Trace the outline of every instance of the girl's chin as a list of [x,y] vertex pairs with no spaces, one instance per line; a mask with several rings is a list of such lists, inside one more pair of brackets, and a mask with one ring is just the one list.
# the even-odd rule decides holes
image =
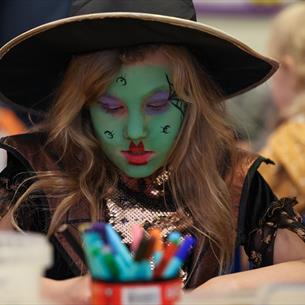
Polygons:
[[142,166],[136,165],[129,165],[129,167],[127,170],[123,170],[123,173],[128,176],[128,177],[137,179],[146,178],[154,174],[156,171],[149,168],[148,169],[146,165],[140,165]]

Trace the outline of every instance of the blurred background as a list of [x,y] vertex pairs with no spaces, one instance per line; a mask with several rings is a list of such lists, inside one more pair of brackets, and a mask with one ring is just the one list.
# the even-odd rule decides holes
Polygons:
[[301,215],[305,215],[305,61],[305,1],[281,0],[195,0],[199,20],[203,22],[216,27],[234,36],[247,44],[255,50],[278,61],[280,66],[277,72],[264,84],[244,94],[227,101],[226,105],[231,118],[232,124],[235,128],[239,146],[259,154],[274,161],[274,166],[261,165],[259,171],[278,197],[296,197],[299,203],[294,207]]
[[238,38],[259,52],[266,53],[267,51],[266,44],[268,37],[270,23],[274,15],[286,6],[299,1],[295,0],[193,0],[196,8],[198,19],[202,22],[216,27]]
[[[305,2],[294,0],[194,0],[198,18],[202,22],[214,26],[239,39],[257,51],[265,55],[270,56],[269,48],[271,31],[271,25],[275,16],[281,11],[289,6],[298,2]],[[270,81],[245,94],[232,99],[227,102],[227,107],[232,119],[232,123],[236,130],[237,136],[240,141],[240,146],[254,151],[258,151],[263,148],[266,143],[268,136],[278,123],[277,110],[272,100],[270,89]]]

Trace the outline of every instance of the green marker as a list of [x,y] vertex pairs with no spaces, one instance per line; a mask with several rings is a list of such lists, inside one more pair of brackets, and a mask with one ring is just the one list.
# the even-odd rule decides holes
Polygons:
[[112,280],[117,280],[119,277],[120,271],[118,267],[117,263],[112,253],[111,254],[111,250],[108,246],[104,246],[101,252],[101,259],[105,264],[110,272],[112,276]]

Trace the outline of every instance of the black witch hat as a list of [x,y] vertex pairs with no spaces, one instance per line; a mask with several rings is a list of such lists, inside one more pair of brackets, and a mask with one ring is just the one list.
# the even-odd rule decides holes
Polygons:
[[278,64],[273,60],[259,54],[235,38],[219,30],[196,21],[196,16],[192,0],[72,0],[70,5],[69,14],[74,16],[61,19],[38,26],[12,39],[0,49],[0,98],[33,112],[46,112],[50,106],[54,94],[73,55],[82,54],[107,49],[149,44],[164,44],[184,45],[195,55],[204,69],[219,87],[226,97],[231,97],[253,88],[266,80],[276,71]]

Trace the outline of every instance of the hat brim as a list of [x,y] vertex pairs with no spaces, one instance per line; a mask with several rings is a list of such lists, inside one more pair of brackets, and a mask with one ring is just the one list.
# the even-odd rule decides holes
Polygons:
[[278,68],[277,62],[256,52],[235,38],[207,25],[201,23],[173,17],[141,13],[98,13],[67,18],[41,25],[14,38],[0,49],[0,91],[3,99],[33,112],[47,112],[53,96],[73,55],[87,53],[105,49],[116,48],[146,44],[168,44],[185,45],[192,51],[209,75],[221,89],[226,97],[231,97],[253,88],[268,79]]

